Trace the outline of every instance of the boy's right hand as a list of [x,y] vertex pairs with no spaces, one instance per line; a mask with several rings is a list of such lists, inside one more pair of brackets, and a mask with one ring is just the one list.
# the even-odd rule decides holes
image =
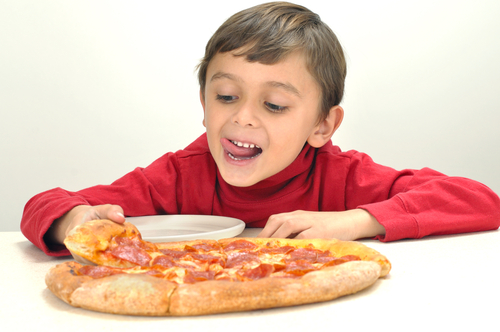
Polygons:
[[87,206],[85,205],[77,206],[68,212],[63,218],[68,218],[68,219],[65,231],[64,238],[67,236],[72,229],[81,224],[88,221],[103,219],[108,219],[119,224],[123,224],[125,221],[123,210],[120,206],[116,205],[106,204],[107,205]]
[[[123,210],[120,206],[116,205],[107,204],[105,205],[90,206],[84,205],[77,206],[55,221],[47,232],[45,238],[48,242],[56,244],[63,244],[63,241],[72,229],[81,224],[88,221],[102,219],[108,219],[114,222],[121,224],[125,222]],[[74,258],[78,260],[77,257]]]

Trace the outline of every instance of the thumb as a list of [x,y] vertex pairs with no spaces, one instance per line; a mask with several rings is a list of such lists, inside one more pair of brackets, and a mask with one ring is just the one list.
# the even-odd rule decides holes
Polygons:
[[121,206],[117,205],[105,204],[107,205],[102,205],[94,206],[95,211],[97,215],[98,215],[100,219],[108,219],[114,222],[121,224],[125,222],[125,218],[123,210]]

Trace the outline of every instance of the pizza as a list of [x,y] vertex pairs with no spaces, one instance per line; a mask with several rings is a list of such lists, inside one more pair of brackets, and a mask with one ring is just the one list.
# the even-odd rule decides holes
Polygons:
[[317,239],[298,240],[294,239],[240,238],[214,240],[200,240],[164,243],[151,243],[143,240],[137,228],[132,223],[118,224],[108,220],[97,220],[82,224],[74,229],[65,240],[66,247],[73,253],[92,263],[87,265],[72,261],[56,265],[46,274],[46,284],[55,295],[70,305],[96,311],[119,314],[154,316],[190,316],[271,308],[326,301],[357,292],[370,286],[390,271],[391,265],[387,258],[376,251],[358,242]]

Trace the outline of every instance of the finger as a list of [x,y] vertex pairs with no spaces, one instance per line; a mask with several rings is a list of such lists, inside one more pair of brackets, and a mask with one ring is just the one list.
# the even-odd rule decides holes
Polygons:
[[117,223],[122,224],[125,222],[125,218],[123,210],[120,206],[114,204],[108,213],[107,218]]
[[309,228],[304,230],[294,235],[294,238],[299,239],[303,239],[322,238],[327,238],[324,233],[325,232],[322,232],[316,228],[312,227]]
[[277,215],[271,215],[268,219],[265,226],[259,234],[258,237],[264,238],[268,238],[272,237],[275,233],[281,226],[285,219],[282,217],[286,214],[281,214]]
[[307,218],[301,218],[302,214],[301,211],[295,211],[295,212],[277,215],[275,215],[271,223],[273,231],[268,237],[278,238],[282,238],[295,237],[295,235],[304,231],[312,227],[310,220]]
[[293,238],[297,237],[297,235],[302,233],[307,230],[311,227],[308,222],[300,221],[302,222],[297,222],[294,220],[283,223],[279,229],[274,233],[272,237],[279,238]]
[[271,216],[266,223],[266,224],[259,234],[258,233],[257,237],[262,238],[270,238],[277,228],[277,226],[270,222],[271,218]]

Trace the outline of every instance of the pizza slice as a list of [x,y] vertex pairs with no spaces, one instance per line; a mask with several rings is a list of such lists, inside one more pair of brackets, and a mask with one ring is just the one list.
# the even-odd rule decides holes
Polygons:
[[149,262],[160,253],[154,244],[142,240],[142,236],[136,227],[130,223],[118,224],[108,220],[94,220],[82,224],[76,227],[69,233],[64,242],[67,248],[72,254],[77,255],[97,265],[103,265],[113,267],[124,268],[138,266],[149,266]]

